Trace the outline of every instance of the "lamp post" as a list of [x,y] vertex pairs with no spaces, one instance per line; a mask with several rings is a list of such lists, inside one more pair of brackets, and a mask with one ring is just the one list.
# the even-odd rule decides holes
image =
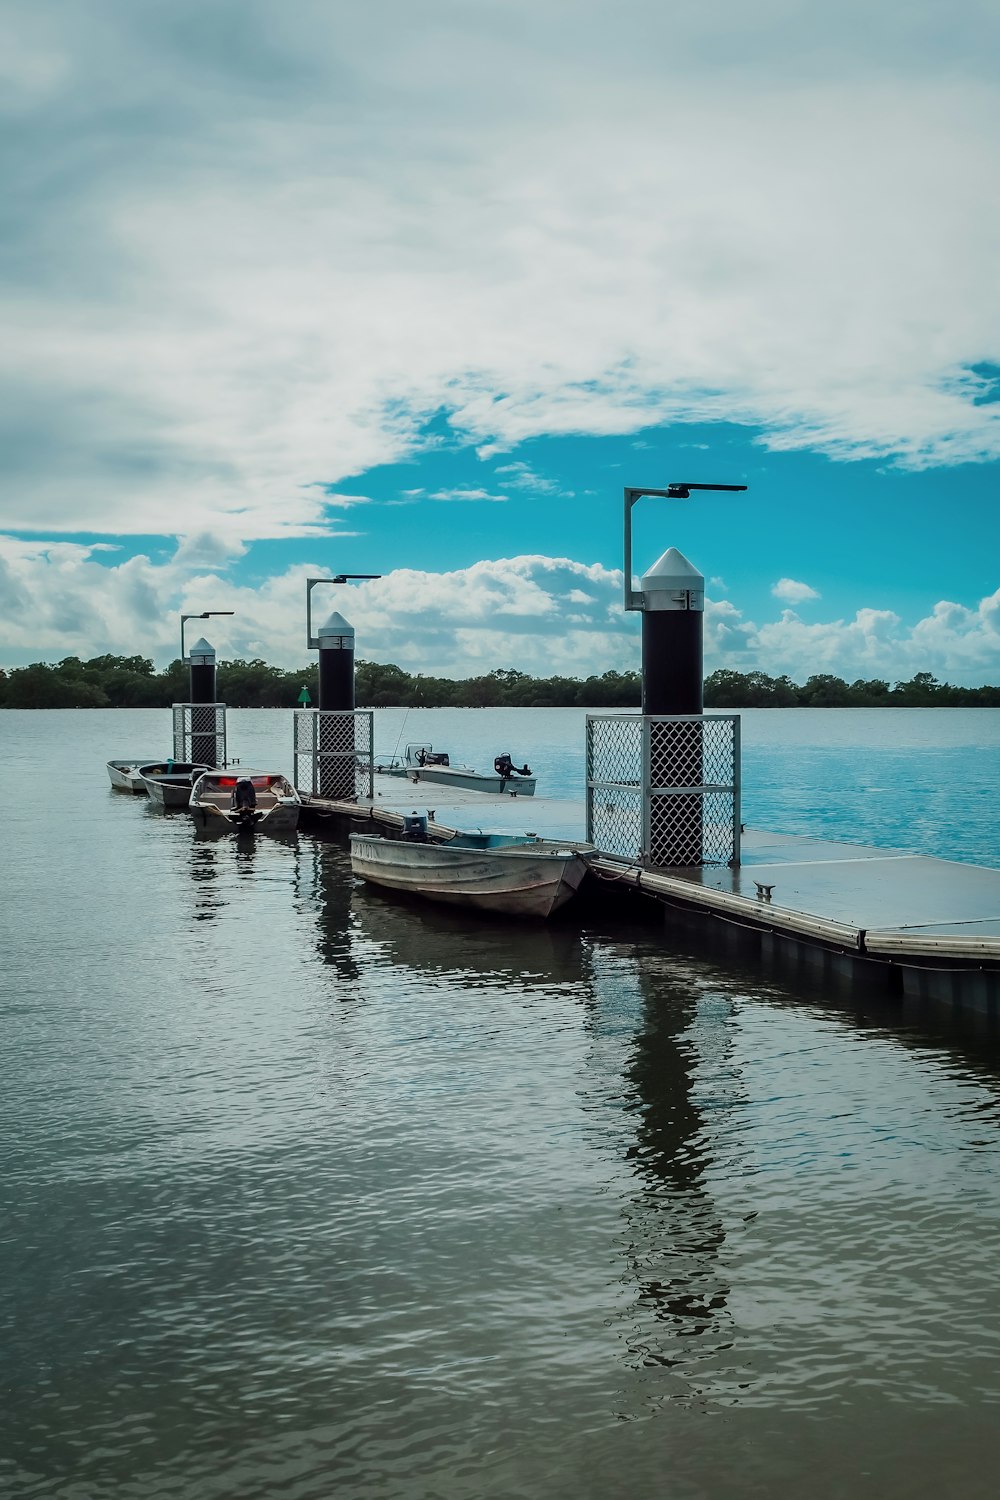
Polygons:
[[[319,584],[344,584],[349,581],[377,579],[382,575],[342,573],[329,578],[307,578],[306,583],[307,644],[312,649],[318,649],[318,746],[319,762],[317,776],[319,796],[352,801],[355,795],[355,741],[353,716],[355,705],[355,632],[353,626],[337,611],[332,612],[314,634],[311,613],[311,596],[313,588]],[[338,715],[337,720],[323,720],[325,712]]]
[[354,653],[355,630],[339,612],[332,612],[314,635],[311,614],[311,595],[313,588],[319,584],[343,584],[349,581],[377,579],[382,575],[363,574],[339,574],[329,578],[307,578],[306,583],[307,642],[309,648],[319,650],[319,677],[318,706],[320,710],[351,711],[355,708]]
[[189,667],[189,698],[191,717],[191,761],[195,764],[215,765],[219,761],[218,736],[215,720],[216,690],[216,654],[214,648],[202,637],[195,643],[189,658],[185,654],[184,634],[186,622],[191,619],[203,619],[215,616],[233,616],[234,611],[211,610],[181,615],[181,658]]
[[[644,496],[686,500],[693,491],[744,492],[748,486],[676,482],[664,488],[624,488],[624,609],[642,612],[642,712],[644,720],[675,716],[679,721],[672,725],[644,723],[649,749],[644,761],[648,784],[643,788],[650,807],[647,855],[662,865],[696,865],[702,862],[703,809],[700,788],[702,777],[702,725],[697,721],[703,712],[703,650],[704,576],[675,548],[671,547],[643,574],[639,590],[633,589],[631,515],[635,503]],[[691,787],[691,793],[672,790]]]
[[186,622],[191,619],[203,619],[215,616],[232,616],[236,612],[231,610],[212,610],[196,613],[182,613],[180,617],[180,631],[181,661],[185,664],[189,664],[185,653],[184,632]]

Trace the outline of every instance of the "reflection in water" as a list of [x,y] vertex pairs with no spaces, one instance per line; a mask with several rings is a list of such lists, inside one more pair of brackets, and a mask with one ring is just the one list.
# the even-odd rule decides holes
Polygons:
[[704,1118],[694,1094],[692,1072],[697,1063],[693,1034],[698,1021],[698,994],[676,986],[645,984],[645,1027],[638,1036],[630,1075],[638,1115],[635,1168],[645,1181],[632,1218],[634,1267],[640,1281],[640,1298],[666,1327],[659,1349],[652,1342],[644,1348],[646,1361],[675,1366],[697,1359],[700,1352],[681,1348],[675,1340],[705,1337],[715,1348],[727,1323],[725,1311],[728,1288],[717,1264],[725,1236],[719,1214],[704,1184]]
[[210,921],[215,919],[226,900],[219,884],[219,872],[216,846],[202,840],[194,839],[191,846],[190,875],[195,889],[191,916],[197,921]]
[[410,903],[380,894],[361,884],[354,886],[351,904],[356,932],[365,945],[367,961],[405,965],[413,971],[504,984],[516,979],[519,988],[577,985],[583,979],[582,961],[583,947],[579,929],[569,924],[484,919],[481,914],[466,914],[428,903]]
[[318,949],[323,962],[333,967],[339,978],[352,987],[342,998],[356,999],[355,987],[362,976],[354,952],[351,931],[351,901],[353,882],[349,853],[343,846],[316,840],[309,843],[301,877],[307,882],[310,904],[315,906],[318,931]]
[[[729,1284],[719,1262],[726,1236],[723,1220],[705,1178],[711,1164],[707,1110],[720,1102],[705,1090],[704,1071],[714,1079],[726,1075],[732,1005],[705,987],[702,973],[645,945],[633,950],[605,943],[594,948],[591,981],[598,1005],[597,1027],[614,1012],[618,1025],[631,1032],[621,1078],[623,1101],[635,1128],[622,1143],[623,1155],[638,1183],[622,1204],[628,1232],[621,1246],[628,1268],[623,1280],[629,1297],[619,1316],[629,1326],[625,1336],[632,1367],[663,1367],[682,1379],[669,1393],[688,1396],[697,1386],[699,1369],[732,1345],[732,1324],[727,1308]],[[623,1014],[622,995],[632,1000]]]
[[[992,1498],[998,1452],[1000,1141],[996,1045],[858,994],[824,993],[799,976],[778,982],[637,928],[487,923],[355,887],[343,847],[266,839],[198,844],[186,815],[155,817],[104,789],[101,769],[124,720],[95,713],[0,715],[32,736],[12,758],[24,789],[8,821],[0,907],[8,916],[0,997],[0,1282],[10,1305],[0,1344],[0,1491],[23,1500],[416,1500],[429,1495],[659,1500],[666,1496]],[[50,788],[75,787],[74,818]]]
[[380,970],[388,965],[404,967],[413,974],[442,975],[500,986],[516,979],[519,987],[576,985],[582,980],[582,944],[578,928],[572,923],[515,922],[452,911],[446,907],[384,895],[354,878],[349,853],[342,845],[317,841],[306,844],[300,878],[302,894],[317,915],[319,954],[343,979],[359,983],[367,969]]

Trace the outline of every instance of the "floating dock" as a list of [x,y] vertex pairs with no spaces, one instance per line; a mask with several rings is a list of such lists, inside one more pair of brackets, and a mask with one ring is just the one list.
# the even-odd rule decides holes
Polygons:
[[[878,849],[836,841],[744,829],[739,867],[650,868],[602,854],[590,861],[594,878],[659,903],[668,924],[704,935],[745,953],[748,948],[764,959],[802,964],[851,982],[874,981],[901,995],[939,1001],[993,1016],[1000,1015],[1000,871],[889,849]],[[548,838],[585,839],[584,803],[544,797],[491,796],[377,776],[371,801],[334,801],[303,794],[303,821],[342,829],[375,823],[390,833],[402,830],[404,813],[427,812],[429,837],[446,839],[458,829],[533,832]]]

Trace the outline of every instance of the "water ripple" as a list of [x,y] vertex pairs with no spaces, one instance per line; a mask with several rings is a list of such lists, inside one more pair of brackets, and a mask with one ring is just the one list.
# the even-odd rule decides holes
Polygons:
[[80,820],[60,831],[58,863],[31,858],[40,827],[24,820],[5,895],[25,914],[8,949],[0,1011],[0,1318],[0,1485],[20,1500],[244,1500],[485,1496],[748,1495],[987,1495],[996,1458],[1000,1315],[995,1273],[1000,1227],[1000,1072],[994,1045],[907,1021],[670,950],[655,929],[495,926],[388,901],[354,884],[343,848],[309,840],[204,846],[183,819],[159,818],[87,781],[79,785]]

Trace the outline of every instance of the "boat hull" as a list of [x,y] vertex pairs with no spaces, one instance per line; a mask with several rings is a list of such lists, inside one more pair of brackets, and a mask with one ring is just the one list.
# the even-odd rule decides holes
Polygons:
[[[261,772],[242,767],[239,772],[208,771],[196,778],[191,792],[189,809],[197,834],[210,837],[225,834],[257,834],[286,835],[296,832],[301,808],[301,799],[289,780],[279,773]],[[234,807],[239,781],[253,784],[254,794],[252,806]]]
[[206,766],[180,762],[174,762],[169,764],[143,765],[139,774],[144,788],[152,804],[162,809],[173,810],[186,809],[189,804],[194,775],[208,769]]
[[260,812],[254,823],[237,821],[229,812],[211,805],[192,803],[189,809],[197,832],[211,836],[247,832],[286,835],[296,831],[301,808],[299,804],[277,806]]
[[172,785],[149,778],[144,778],[145,789],[152,803],[165,809],[183,809],[188,806],[190,795],[190,783],[183,785]]
[[380,773],[409,779],[414,786],[422,783],[492,795],[521,796],[534,796],[537,779],[529,773],[500,776],[495,769],[503,758],[497,757],[493,772],[480,773],[474,767],[460,763],[452,763],[447,753],[434,753],[433,746],[425,743],[409,743],[402,758],[376,764],[375,770]]
[[117,790],[126,791],[135,795],[146,795],[146,788],[139,773],[139,766],[147,763],[148,758],[138,759],[122,759],[107,762],[107,770],[112,787]]
[[374,885],[451,905],[506,915],[547,918],[575,894],[588,867],[582,850],[589,848],[539,840],[498,848],[474,848],[377,838],[367,835],[350,836],[352,872]]
[[457,789],[496,795],[517,796],[534,796],[537,780],[534,776],[503,778],[496,775],[449,767],[435,767],[407,768],[402,771],[413,784],[434,784]]

